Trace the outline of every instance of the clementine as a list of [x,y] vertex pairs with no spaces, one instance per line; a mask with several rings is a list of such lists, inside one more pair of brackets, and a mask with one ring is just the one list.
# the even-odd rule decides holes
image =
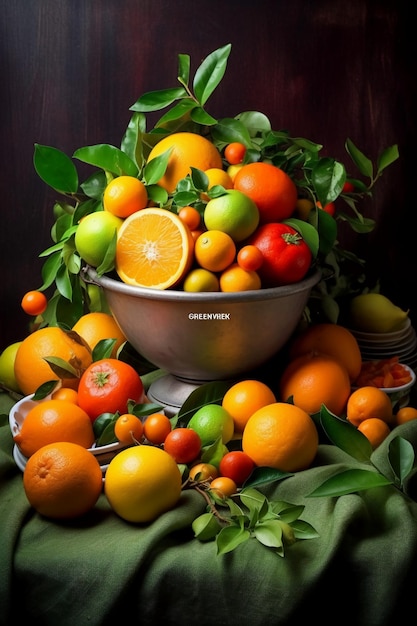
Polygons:
[[281,169],[271,164],[263,162],[255,162],[243,166],[237,173],[234,179],[234,188],[242,192],[252,199],[258,207],[260,218],[260,223],[275,222],[281,221],[290,217],[294,211],[297,200],[297,188],[295,184],[288,174]]
[[55,400],[51,399],[40,401],[31,408],[27,414],[20,429],[13,437],[14,441],[18,446],[24,456],[29,457],[40,448],[45,445],[62,441],[75,443],[88,449],[93,445],[95,438],[91,421],[87,413],[80,407],[71,402],[63,400]]
[[90,312],[80,317],[71,330],[77,332],[87,343],[92,352],[100,340],[111,339],[115,339],[116,341],[112,350],[111,357],[116,358],[118,350],[127,340],[116,321],[112,315],[104,312]]
[[356,389],[351,393],[348,399],[346,409],[346,414],[348,421],[357,426],[366,419],[370,418],[377,417],[389,423],[393,422],[393,413],[391,400],[387,393],[381,389],[373,386],[364,386]]
[[311,325],[294,337],[290,344],[289,351],[290,360],[307,353],[319,353],[326,354],[334,358],[338,361],[347,369],[351,382],[356,380],[361,370],[362,362],[362,357],[358,342],[355,336],[346,328],[340,325],[331,323],[320,323]]
[[266,466],[289,472],[299,471],[308,468],[314,459],[318,448],[318,435],[316,427],[310,415],[300,407],[290,404],[277,402],[265,406],[256,411],[249,419],[243,432],[242,449],[254,462],[258,466]]
[[320,411],[323,404],[331,412],[340,416],[344,410],[351,391],[349,375],[345,367],[329,355],[307,354],[293,359],[284,370],[279,383],[280,394],[282,401],[289,401],[291,397],[295,405],[301,408],[311,415]]
[[52,519],[71,519],[84,515],[94,507],[102,491],[102,470],[95,456],[83,447],[75,443],[67,442],[56,442],[42,447],[29,458],[23,473],[23,484],[26,495],[31,505],[39,514]]
[[[91,351],[87,343],[76,333],[69,331],[65,331],[57,327],[43,327],[30,334],[23,340],[16,353],[14,367],[16,380],[21,391],[26,395],[34,393],[41,384],[53,380],[58,381],[62,374],[62,386],[77,388],[79,383],[79,378],[92,361]],[[47,360],[50,357],[58,358],[67,363],[72,370],[73,375],[62,371],[59,376],[53,371]]]

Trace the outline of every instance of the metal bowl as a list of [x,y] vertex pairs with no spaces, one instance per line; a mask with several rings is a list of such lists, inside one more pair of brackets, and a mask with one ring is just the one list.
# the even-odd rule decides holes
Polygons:
[[262,365],[282,348],[296,328],[313,287],[320,279],[320,272],[316,271],[300,282],[287,286],[236,293],[213,292],[193,293],[175,290],[158,290],[131,286],[107,276],[99,277],[94,269],[87,267],[84,273],[85,280],[97,284],[103,289],[111,311],[130,344],[143,356],[158,367],[191,386],[214,380],[233,379]]

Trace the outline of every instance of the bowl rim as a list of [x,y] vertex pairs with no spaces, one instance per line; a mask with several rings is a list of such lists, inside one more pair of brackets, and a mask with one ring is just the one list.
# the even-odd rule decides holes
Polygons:
[[151,300],[191,302],[234,303],[264,301],[293,295],[310,289],[319,282],[322,274],[320,270],[316,269],[311,270],[305,278],[298,282],[282,286],[270,288],[263,288],[256,290],[233,292],[187,292],[179,290],[169,289],[163,290],[134,286],[107,276],[99,276],[95,268],[88,265],[82,269],[81,274],[85,282],[95,284],[107,290],[133,297],[140,297]]

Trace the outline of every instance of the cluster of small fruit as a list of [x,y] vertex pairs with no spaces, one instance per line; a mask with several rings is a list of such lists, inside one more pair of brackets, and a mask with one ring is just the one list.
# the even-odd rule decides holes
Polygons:
[[[169,196],[169,200],[158,208],[148,195],[148,187],[136,177],[124,175],[113,178],[103,192],[103,210],[84,216],[77,226],[74,245],[81,258],[91,265],[105,271],[111,266],[112,254],[109,250],[117,231],[117,241],[114,252],[114,265],[121,281],[137,286],[163,289],[175,287],[190,291],[244,291],[290,284],[302,280],[311,267],[313,254],[299,231],[283,221],[292,216],[305,219],[315,205],[310,202],[306,211],[306,200],[301,201],[298,208],[297,187],[288,174],[278,167],[266,162],[244,162],[246,149],[243,144],[234,143],[226,145],[223,156],[207,138],[187,132],[173,134],[160,141],[150,153],[148,164],[172,149],[164,175],[157,183]],[[192,189],[188,193],[180,191],[184,185]],[[184,198],[191,203],[184,206]]]

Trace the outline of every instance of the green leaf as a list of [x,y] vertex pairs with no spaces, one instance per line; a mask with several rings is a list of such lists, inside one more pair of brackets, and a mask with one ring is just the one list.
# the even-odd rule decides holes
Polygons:
[[135,163],[140,173],[144,163],[144,159],[142,147],[142,136],[146,131],[146,118],[142,113],[135,112],[131,118],[121,142],[121,150],[128,155],[132,162]]
[[344,419],[340,418],[333,414],[323,405],[320,411],[320,423],[324,432],[331,442],[345,452],[357,460],[361,462],[369,463],[373,451],[369,440],[354,426]]
[[[80,186],[82,190],[87,196],[96,200],[101,201],[103,193],[107,185],[107,182],[105,174],[103,171],[97,171],[92,174],[87,180],[83,182]],[[87,205],[92,207],[93,205]]]
[[33,396],[33,400],[36,401],[42,400],[47,396],[53,392],[53,391],[56,387],[59,381],[55,380],[51,380],[51,381],[46,382],[41,385],[36,390]]
[[282,502],[277,503],[274,501],[270,503],[271,509],[275,514],[279,514],[280,520],[289,524],[291,524],[295,521],[301,516],[304,511],[305,507],[302,505],[289,505],[283,506]]
[[75,369],[70,363],[59,357],[49,356],[51,357],[44,357],[43,361],[44,360],[48,363],[52,370],[60,379],[71,378],[78,378],[78,373]]
[[330,202],[333,202],[341,193],[346,177],[345,167],[340,163],[331,158],[322,158],[313,166],[311,174],[311,179],[320,202],[324,206]]
[[41,274],[43,282],[41,290],[44,290],[54,283],[58,270],[61,265],[62,261],[61,252],[59,251],[50,256],[45,262],[42,267]]
[[213,117],[209,114],[201,107],[196,106],[192,109],[190,113],[190,117],[192,121],[200,125],[205,126],[211,126],[217,123],[217,119]]
[[[100,415],[94,420],[93,425],[94,434],[97,441],[97,445],[102,445],[101,437],[104,433],[109,424],[113,427],[113,437],[114,435],[114,423],[119,415],[118,413],[111,413],[107,412]],[[106,439],[108,436],[107,432]]]
[[174,194],[174,202],[177,207],[181,207],[188,206],[196,202],[200,196],[199,192],[193,191],[185,191],[183,192],[179,192]]
[[35,144],[34,159],[34,168],[41,179],[48,185],[54,189],[62,193],[76,193],[78,188],[78,176],[76,168],[70,158],[64,153],[56,148]]
[[396,144],[392,146],[385,149],[381,154],[378,159],[377,168],[377,173],[378,175],[387,167],[397,160],[399,156],[398,146]]
[[162,178],[166,171],[168,164],[169,158],[173,149],[172,147],[167,150],[161,154],[147,162],[143,172],[143,175],[146,185],[152,185],[157,183]]
[[208,55],[196,71],[193,83],[194,92],[200,104],[204,105],[224,76],[227,65],[227,60],[231,51],[231,44],[227,44]]
[[388,454],[388,459],[395,476],[399,481],[401,486],[414,467],[415,455],[414,449],[411,443],[403,437],[397,436],[389,443]]
[[283,222],[296,230],[300,233],[303,239],[310,249],[314,259],[316,258],[319,250],[320,242],[319,235],[317,229],[313,226],[307,222],[296,218],[289,218]]
[[168,199],[168,192],[163,188],[155,184],[147,185],[148,198],[161,206],[163,206],[167,203]]
[[183,117],[196,107],[196,104],[194,100],[190,98],[185,98],[181,100],[173,107],[158,120],[157,126],[161,126],[173,121],[179,119]]
[[299,540],[319,538],[319,534],[312,525],[307,522],[303,520],[298,519],[291,524],[294,534],[295,539]]
[[63,264],[58,269],[55,280],[56,286],[60,294],[66,298],[67,300],[71,301],[72,297],[72,284],[69,275],[67,267]]
[[253,138],[260,134],[268,134],[271,130],[271,124],[269,119],[264,113],[256,111],[247,111],[239,114],[234,117],[238,120],[247,128],[251,137]]
[[254,530],[254,535],[259,542],[268,547],[277,548],[283,548],[283,533],[282,526],[279,520],[274,520],[270,519],[265,521],[259,522],[256,526]]
[[217,124],[210,130],[214,141],[224,146],[233,142],[239,142],[243,144],[248,148],[251,146],[251,136],[246,126],[241,121],[234,118],[223,118],[217,122]]
[[178,413],[178,423],[182,426],[186,426],[191,418],[198,409],[208,404],[221,404],[224,395],[231,384],[230,382],[222,381],[214,381],[212,382],[204,383],[192,391],[190,395],[186,399],[182,405]]
[[348,494],[377,487],[386,486],[392,484],[388,479],[381,474],[371,470],[359,469],[346,470],[333,476],[325,481],[312,492],[307,497],[334,497]]
[[252,488],[246,488],[242,489],[239,495],[242,503],[249,511],[249,517],[251,526],[257,523],[260,518],[268,512],[268,501],[266,497],[258,491]]
[[216,538],[217,552],[218,555],[227,553],[232,551],[240,545],[245,542],[250,538],[250,532],[246,529],[235,526],[228,526],[223,528],[222,528]]
[[283,472],[283,471],[272,468],[266,467],[255,467],[251,474],[242,486],[242,489],[249,487],[261,486],[269,483],[287,478],[293,475],[292,473]]
[[113,338],[109,338],[107,339],[103,339],[98,342],[95,346],[92,352],[92,359],[94,362],[106,358],[110,358],[112,351],[117,339]]
[[187,54],[178,54],[178,81],[185,86],[188,86],[190,75],[190,56]]
[[196,518],[192,523],[192,529],[196,538],[201,541],[207,541],[213,539],[220,531],[221,527],[216,517],[213,513],[205,513]]
[[177,88],[171,88],[153,91],[143,94],[130,108],[130,110],[145,113],[160,110],[168,106],[178,99],[187,97],[188,94],[184,88],[179,87]]
[[360,173],[372,180],[373,178],[373,166],[371,161],[356,147],[352,141],[348,138],[345,143],[345,147],[352,160],[358,169]]
[[129,408],[129,412],[140,418],[149,416],[154,413],[162,411],[165,408],[161,405],[156,403],[132,403],[128,403]]
[[191,180],[195,188],[200,191],[206,191],[209,183],[208,175],[203,171],[199,169],[195,168],[191,166],[190,168],[191,172]]
[[107,144],[98,144],[91,146],[83,147],[75,151],[73,157],[83,162],[100,168],[117,176],[123,175],[138,176],[138,167],[129,156],[117,147]]
[[328,254],[333,248],[337,239],[337,224],[335,219],[325,211],[317,209],[311,213],[316,213],[317,221],[317,228],[319,236],[319,251],[324,255]]

